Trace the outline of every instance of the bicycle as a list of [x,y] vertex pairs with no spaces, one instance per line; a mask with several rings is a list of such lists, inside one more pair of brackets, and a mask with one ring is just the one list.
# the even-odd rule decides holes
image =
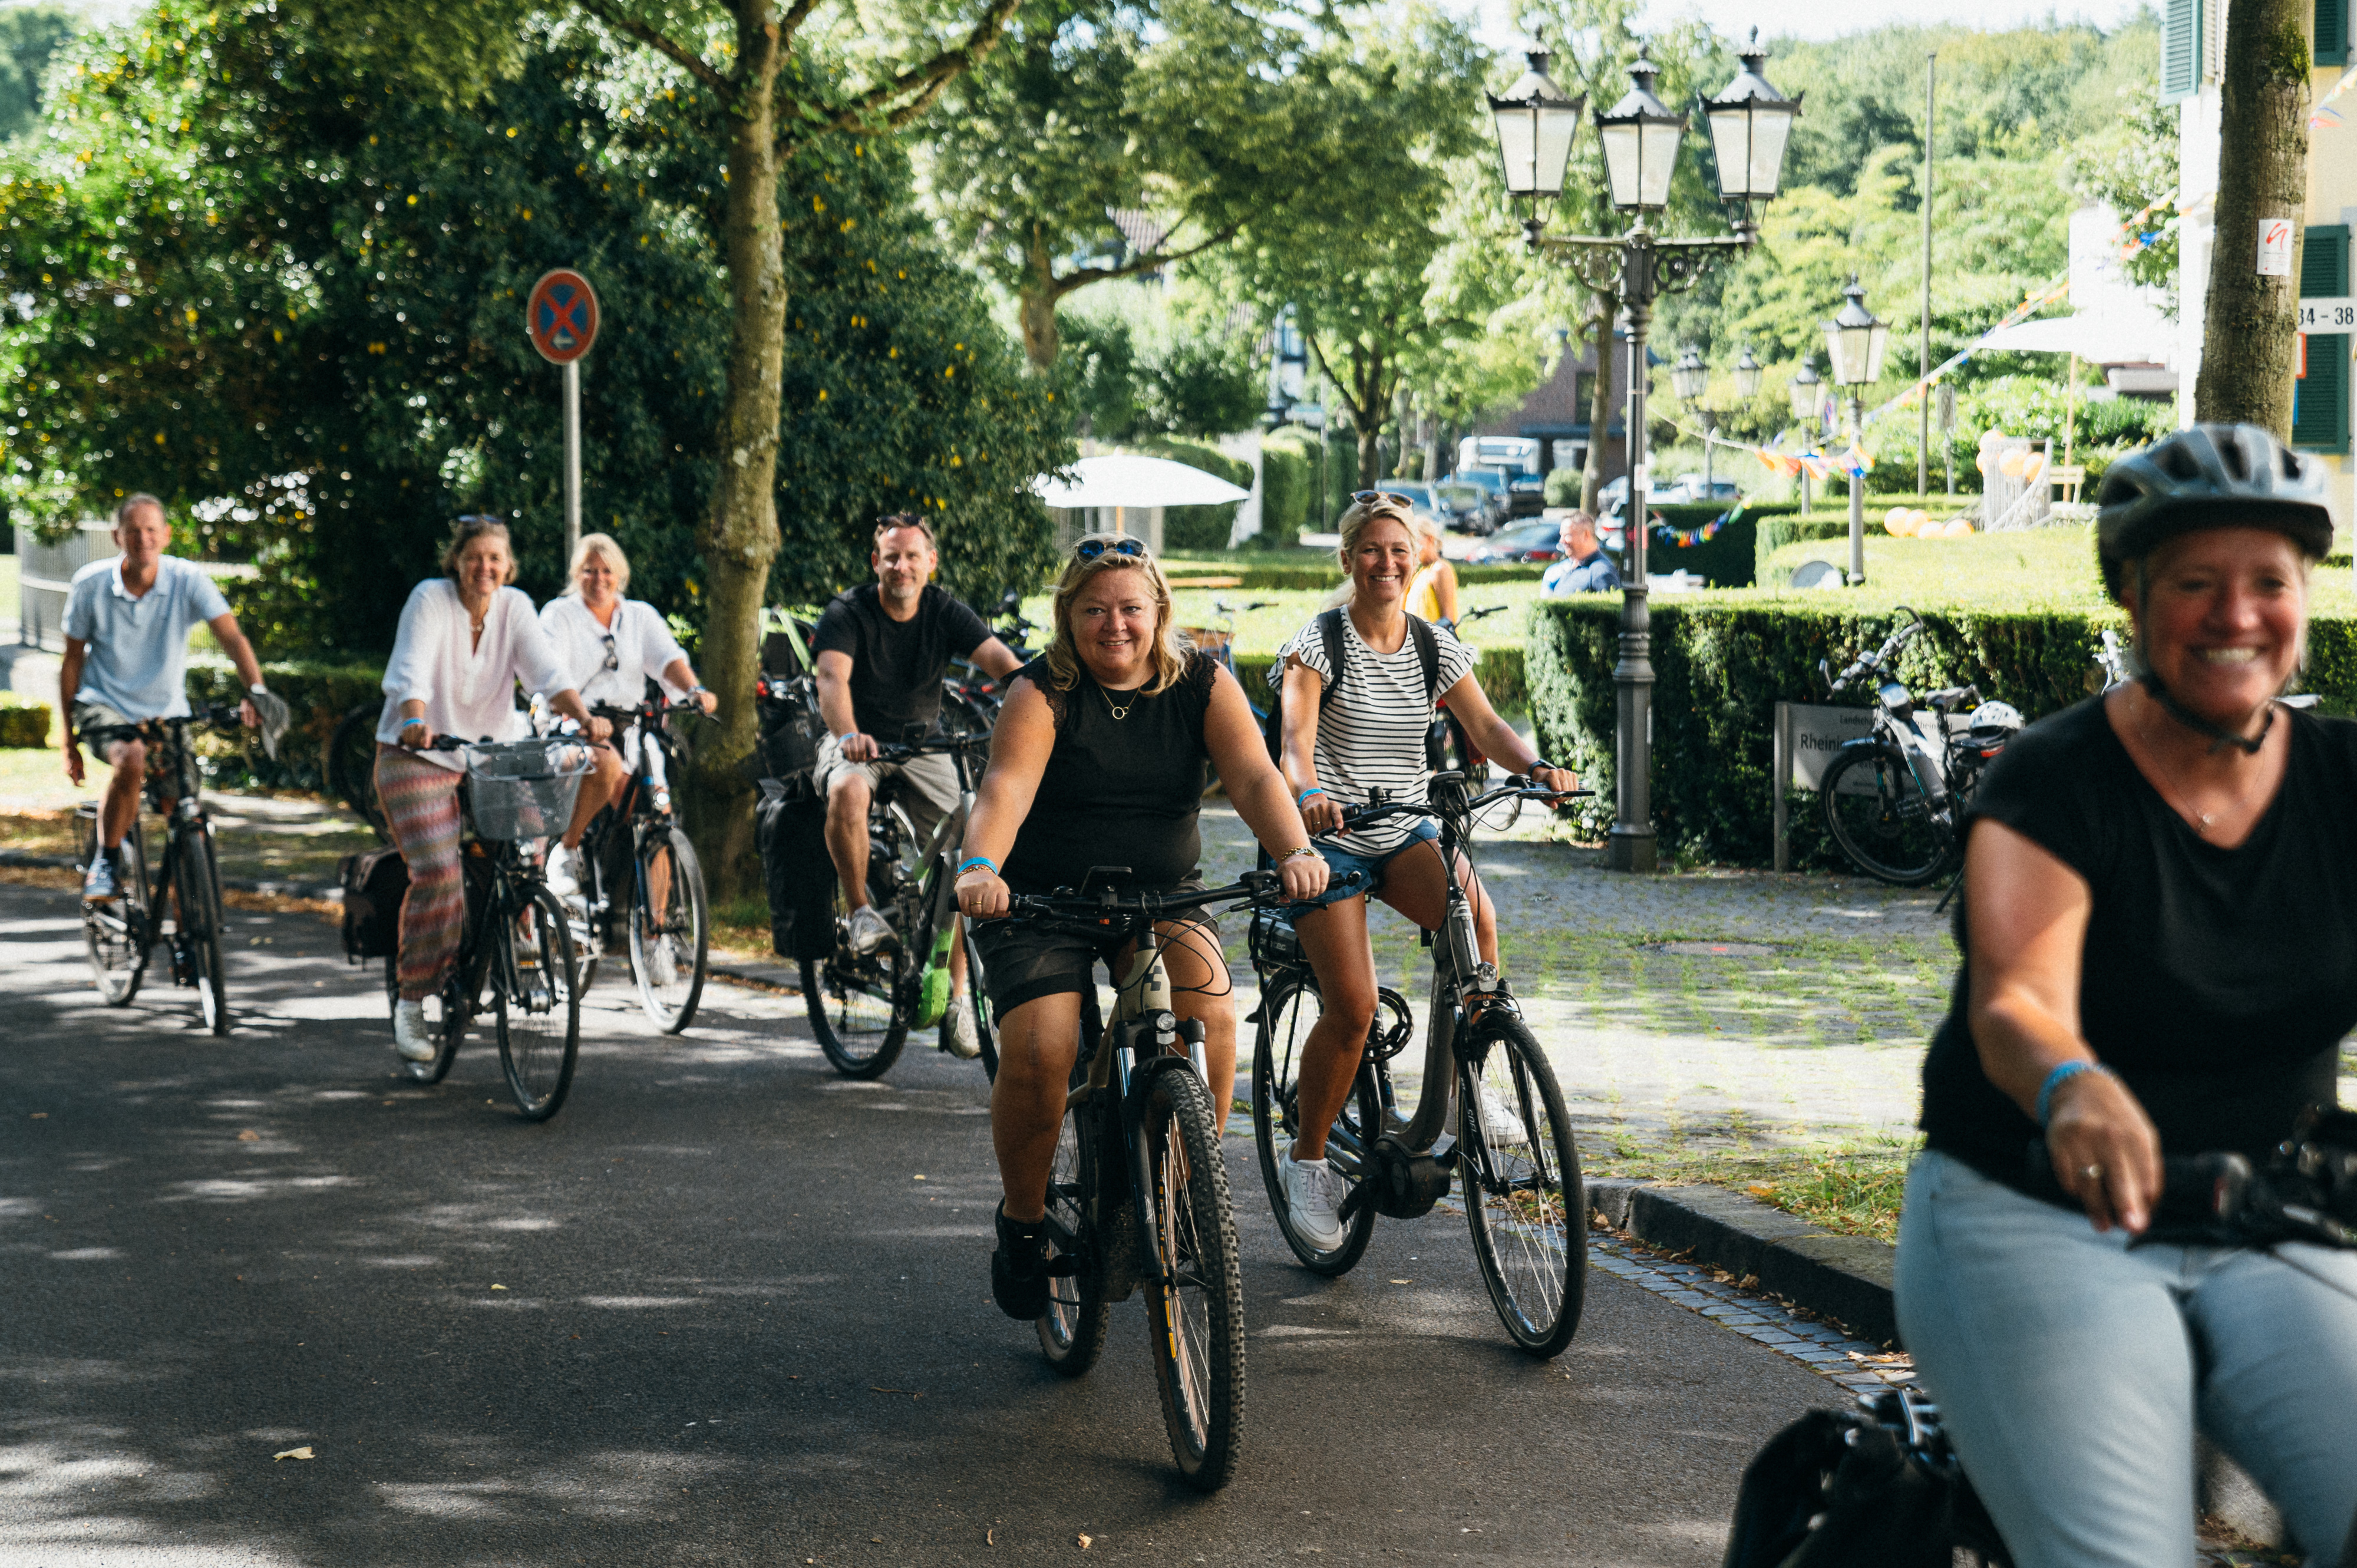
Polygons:
[[[624,757],[633,766],[622,793],[595,815],[585,832],[578,859],[581,907],[567,912],[584,993],[591,988],[614,920],[620,917],[630,972],[643,1012],[666,1034],[683,1034],[694,1017],[708,971],[709,914],[705,883],[694,847],[674,817],[669,779],[678,744],[668,727],[671,715],[704,713],[698,703],[651,696],[633,708],[597,703],[591,713],[612,722],[618,740],[635,727],[636,755]],[[629,867],[622,909],[606,884],[624,875],[617,860]]]
[[[988,735],[1005,697],[1005,682],[986,674],[969,660],[962,658],[953,660],[959,671],[943,679],[942,727],[950,735]],[[986,620],[998,623],[991,629],[1020,662],[1028,663],[1037,652],[1026,643],[1027,637],[1040,628],[1022,614],[1020,591],[1009,587]]]
[[[174,984],[196,989],[203,1025],[215,1036],[230,1033],[221,936],[223,906],[213,833],[200,798],[201,775],[188,732],[201,725],[229,730],[242,725],[240,708],[234,704],[212,706],[187,716],[91,727],[80,737],[96,749],[116,741],[142,740],[149,746],[150,763],[141,788],[144,803],[163,817],[165,834],[163,854],[153,884],[146,879],[143,829],[136,813],[119,850],[121,875],[115,900],[81,903],[86,951],[96,988],[107,1006],[128,1006],[139,991],[154,945],[160,937],[168,942]],[[98,852],[101,807],[94,803],[76,808],[79,862],[86,867]],[[170,916],[156,916],[169,903]]]
[[[904,746],[878,744],[877,760],[899,763],[927,753],[951,756],[958,772],[961,799],[920,847],[911,821],[897,802],[897,782],[875,792],[869,805],[868,893],[870,903],[892,928],[895,937],[866,955],[853,951],[848,940],[850,908],[838,884],[834,897],[833,947],[827,956],[800,960],[800,983],[813,1034],[830,1063],[845,1077],[866,1080],[879,1077],[898,1060],[910,1029],[943,1024],[952,996],[950,957],[953,933],[963,933],[971,995],[983,996],[983,966],[965,923],[956,919],[952,868],[974,798],[973,757],[988,750],[989,736],[952,736]],[[985,1073],[995,1079],[998,1054],[986,1010],[977,1003],[974,1011]]]
[[341,717],[323,748],[321,771],[325,789],[366,823],[381,845],[393,843],[389,824],[377,795],[374,780],[378,727],[384,708],[381,700],[356,704]]
[[[1427,766],[1433,771],[1458,771],[1477,788],[1489,780],[1489,758],[1473,741],[1443,696],[1437,701],[1435,716],[1426,736]],[[1515,825],[1523,807],[1522,796],[1512,797],[1503,814],[1481,824],[1493,832],[1502,832]],[[1448,628],[1461,637],[1462,629],[1481,618],[1504,612],[1509,607],[1501,604],[1467,610]]]
[[[475,835],[461,845],[466,911],[459,950],[437,995],[439,1050],[431,1060],[402,1063],[411,1081],[437,1084],[447,1075],[465,1034],[490,997],[503,1072],[518,1112],[526,1121],[545,1122],[566,1100],[576,1066],[581,989],[567,912],[542,878],[542,858],[528,845],[559,834],[569,819],[580,781],[592,768],[586,744],[569,737],[470,744],[445,735],[435,739],[434,750],[467,752],[468,770],[459,788],[463,812]],[[384,960],[388,1009],[399,1002],[396,954]]]
[[1206,1493],[1224,1486],[1235,1471],[1245,1411],[1244,1315],[1237,1240],[1219,1134],[1224,1117],[1210,1098],[1201,1022],[1178,1019],[1155,922],[1233,898],[1261,903],[1277,896],[1276,875],[1257,870],[1222,888],[1167,895],[1085,890],[1097,878],[1126,875],[1126,868],[1098,867],[1083,879],[1082,891],[1012,897],[1009,916],[1082,925],[1109,942],[1135,940],[1135,952],[1116,971],[1112,1017],[1103,1022],[1093,986],[1083,993],[1080,1045],[1045,1197],[1049,1305],[1035,1326],[1047,1362],[1061,1376],[1076,1379],[1090,1370],[1103,1349],[1112,1306],[1145,1285],[1157,1388],[1174,1457],[1188,1484]]
[[[1876,651],[1861,656],[1835,677],[1822,659],[1819,669],[1835,695],[1860,679],[1874,678],[1875,696],[1871,733],[1838,747],[1819,781],[1820,808],[1827,832],[1860,871],[1893,886],[1924,886],[1961,865],[1963,843],[1956,827],[1983,771],[2023,725],[2020,714],[2008,703],[1984,701],[1972,684],[1934,691],[1918,703],[1890,667],[1900,650],[1930,628],[1916,611],[1901,605],[1898,611],[1915,618],[1895,629]],[[1950,720],[1960,712],[1970,721],[1960,734]]]
[[1343,810],[1346,828],[1406,816],[1437,820],[1448,891],[1440,930],[1422,933],[1434,959],[1422,1080],[1413,1116],[1401,1115],[1392,1065],[1414,1035],[1413,1011],[1399,992],[1380,986],[1378,1006],[1350,1098],[1327,1137],[1328,1162],[1348,1189],[1339,1209],[1345,1234],[1338,1247],[1323,1251],[1293,1229],[1277,1163],[1298,1133],[1297,1058],[1323,1010],[1317,981],[1290,921],[1275,910],[1256,914],[1248,939],[1263,999],[1248,1020],[1255,1024],[1251,1105],[1259,1164],[1281,1233],[1298,1260],[1314,1273],[1335,1278],[1354,1268],[1367,1248],[1377,1215],[1409,1220],[1426,1215],[1463,1176],[1465,1214],[1491,1300],[1516,1347],[1537,1358],[1556,1356],[1574,1337],[1584,1305],[1587,1213],[1580,1166],[1566,1101],[1542,1048],[1510,1001],[1499,995],[1497,969],[1479,958],[1472,906],[1456,868],[1479,811],[1510,795],[1551,800],[1553,792],[1516,781],[1476,798],[1460,773],[1435,774],[1429,803],[1374,800]]

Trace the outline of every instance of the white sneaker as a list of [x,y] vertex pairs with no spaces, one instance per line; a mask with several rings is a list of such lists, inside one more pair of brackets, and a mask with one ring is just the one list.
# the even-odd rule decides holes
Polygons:
[[981,1047],[974,1003],[970,992],[952,994],[945,1018],[945,1040],[949,1053],[964,1060],[979,1057]]
[[404,1000],[396,1002],[393,1015],[396,1051],[404,1059],[421,1062],[432,1061],[438,1055],[439,1045],[429,1030],[422,1001]]
[[1514,1109],[1501,1097],[1493,1087],[1485,1081],[1479,1085],[1478,1097],[1480,1117],[1484,1141],[1494,1148],[1527,1144],[1530,1138],[1527,1130]]
[[673,983],[679,976],[680,967],[673,940],[667,933],[657,938],[649,954],[649,964],[652,978],[659,984]]
[[895,934],[888,923],[870,906],[862,905],[848,917],[847,940],[854,953],[865,955],[895,940]]
[[1296,1162],[1289,1147],[1279,1160],[1280,1183],[1286,1197],[1290,1225],[1294,1232],[1318,1251],[1330,1251],[1342,1245],[1347,1234],[1338,1211],[1343,1184],[1324,1157],[1312,1161]]
[[561,843],[552,843],[547,854],[544,875],[544,884],[562,902],[578,902],[581,897],[581,890],[574,863],[577,852],[566,850]]

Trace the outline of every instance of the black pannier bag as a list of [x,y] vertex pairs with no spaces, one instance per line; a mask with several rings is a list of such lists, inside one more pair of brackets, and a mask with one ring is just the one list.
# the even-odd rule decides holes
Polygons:
[[760,798],[756,806],[757,839],[772,918],[773,950],[780,956],[795,960],[825,958],[834,948],[834,898],[837,879],[825,841],[826,800],[804,785],[798,789],[775,778],[759,780]]
[[390,957],[397,950],[399,914],[410,880],[404,861],[397,848],[386,847],[341,857],[337,873],[343,894],[342,931],[348,961],[356,963],[369,959]]
[[806,789],[813,778],[820,743],[823,736],[823,721],[818,713],[812,677],[785,680],[764,674],[757,683],[757,712],[761,737],[748,768],[754,779],[773,779],[785,782],[791,789]]
[[1959,1561],[2010,1568],[2002,1542],[1948,1445],[1934,1407],[1918,1391],[1893,1388],[1860,1400],[1860,1411],[1812,1411],[1772,1438],[1744,1471],[1722,1568],[1948,1568]]

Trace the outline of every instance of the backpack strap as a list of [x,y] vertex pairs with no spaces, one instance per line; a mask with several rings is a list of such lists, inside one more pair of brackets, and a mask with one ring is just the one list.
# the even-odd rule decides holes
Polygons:
[[1322,611],[1318,619],[1330,675],[1320,695],[1320,712],[1331,703],[1338,693],[1344,668],[1345,642],[1342,623],[1345,610],[1340,607]]
[[1439,673],[1439,654],[1437,635],[1430,624],[1422,618],[1411,614],[1406,617],[1410,637],[1415,647],[1422,671],[1426,692],[1426,704],[1429,709],[1437,701]]

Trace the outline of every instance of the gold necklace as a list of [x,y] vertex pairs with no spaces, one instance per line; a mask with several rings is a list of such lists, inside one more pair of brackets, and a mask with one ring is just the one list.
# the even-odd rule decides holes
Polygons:
[[1114,719],[1117,722],[1125,719],[1127,714],[1135,704],[1137,689],[1132,689],[1130,703],[1115,706],[1110,694],[1100,683],[1098,688]]
[[[2147,719],[2140,716],[2136,726],[2138,735],[2169,782],[2171,791],[2177,794],[2176,807],[2181,814],[2190,814],[2197,820],[2196,832],[2204,836],[2215,822],[2215,814],[2200,811],[2190,803],[2175,771],[2151,739]],[[2247,808],[2252,789],[2257,786],[2255,779],[2233,802],[2233,810],[2239,813]],[[2131,687],[2131,702],[2142,712],[2142,692]]]

